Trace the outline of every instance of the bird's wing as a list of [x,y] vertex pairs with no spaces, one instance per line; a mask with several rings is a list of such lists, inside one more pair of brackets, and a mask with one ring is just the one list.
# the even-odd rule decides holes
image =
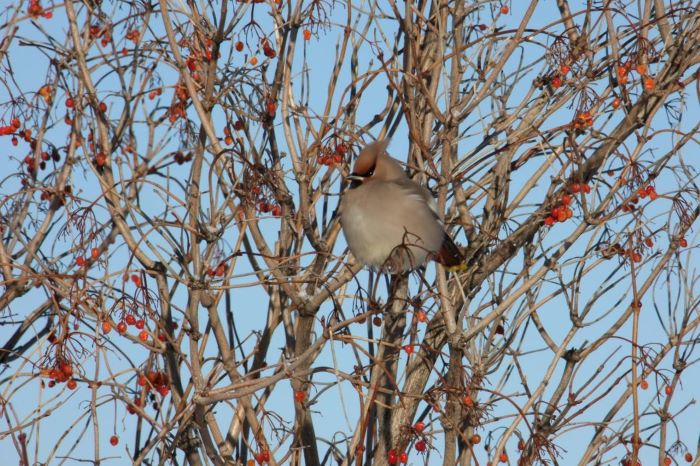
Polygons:
[[417,202],[427,205],[438,221],[442,225],[444,224],[442,216],[438,209],[437,203],[430,190],[410,179],[404,179],[396,182],[400,187],[404,195],[415,200]]

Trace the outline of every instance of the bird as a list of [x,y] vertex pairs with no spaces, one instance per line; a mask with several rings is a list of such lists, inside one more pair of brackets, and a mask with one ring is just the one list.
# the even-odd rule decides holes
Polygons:
[[464,258],[458,247],[446,232],[433,195],[427,188],[410,179],[399,162],[386,153],[389,140],[380,140],[367,145],[360,153],[347,179],[349,186],[342,196],[339,207],[340,223],[349,248],[353,255],[360,263],[373,269],[393,273],[408,272],[424,265],[428,260],[433,259],[451,269],[459,268],[464,263]]

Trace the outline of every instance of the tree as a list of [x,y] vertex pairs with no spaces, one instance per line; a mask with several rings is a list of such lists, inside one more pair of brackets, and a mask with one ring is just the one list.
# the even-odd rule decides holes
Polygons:
[[[692,0],[622,0],[534,2],[344,2],[339,0],[167,2],[29,0],[4,7],[0,53],[0,141],[6,169],[1,183],[0,306],[2,449],[22,464],[52,464],[66,458],[101,464],[117,456],[141,464],[499,464],[677,464],[697,457],[690,409],[697,376],[699,309],[696,240],[691,230],[699,214],[696,153],[699,147],[700,10]],[[335,211],[355,154],[370,140],[394,136],[388,151],[405,163],[411,176],[433,190],[450,232],[464,247],[466,266],[451,273],[434,264],[401,278],[364,270],[346,250]]]

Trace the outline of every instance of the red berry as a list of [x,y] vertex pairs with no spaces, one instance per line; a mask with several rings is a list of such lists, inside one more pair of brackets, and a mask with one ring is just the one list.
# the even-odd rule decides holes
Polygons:
[[117,330],[120,334],[124,334],[127,330],[127,325],[126,323],[122,321],[117,324]]
[[140,319],[136,321],[135,324],[134,324],[137,329],[144,329],[145,325],[145,321],[142,319]]
[[686,452],[684,458],[687,462],[691,462],[693,460],[693,456],[690,452]]
[[425,441],[421,440],[420,439],[417,443],[416,441],[415,447],[416,451],[420,452],[424,452],[426,449],[426,445]]
[[114,435],[110,437],[110,443],[112,446],[116,446],[119,442],[119,438],[115,435]]
[[69,379],[66,385],[68,389],[73,390],[77,387],[77,382],[73,379]]
[[146,330],[142,330],[138,335],[139,339],[143,342],[145,342],[148,340],[149,336],[148,332]]
[[688,246],[687,240],[684,238],[680,238],[679,243],[680,246],[684,248]]
[[104,102],[100,102],[98,107],[100,111],[104,113],[105,112],[107,111],[107,106]]
[[418,433],[422,433],[425,427],[425,423],[423,421],[419,421],[415,423],[413,427],[416,432]]
[[408,344],[410,345],[405,345],[403,348],[404,351],[409,355],[413,353],[413,345],[412,345]]
[[65,100],[65,106],[68,108],[73,108],[74,106],[74,102],[73,98],[70,97]]
[[127,314],[125,320],[128,325],[132,326],[136,323],[136,319],[134,315],[132,314]]
[[301,390],[294,392],[294,397],[295,401],[300,403],[303,402],[306,396],[305,392]]
[[82,256],[78,256],[76,259],[76,264],[80,267],[86,266],[85,265],[85,260]]
[[101,327],[104,334],[105,332],[105,334],[110,332],[112,328],[112,324],[108,321],[103,321]]
[[564,75],[568,74],[569,70],[570,72],[570,68],[568,65],[564,64],[561,64],[559,68],[560,72]]
[[402,463],[406,463],[408,459],[408,456],[406,452],[402,452],[399,457],[400,462]]
[[507,5],[503,5],[500,10],[502,14],[508,14],[509,12],[509,7]]
[[389,464],[396,464],[398,460],[398,457],[396,452],[394,451],[396,450],[390,449],[387,456],[387,460]]
[[665,389],[665,394],[669,396],[673,393],[673,389],[670,385],[666,385],[664,391]]
[[99,248],[95,247],[91,249],[91,255],[93,259],[97,259],[99,256],[100,252]]
[[557,89],[562,86],[562,81],[560,77],[559,76],[555,76],[552,80],[551,82],[553,87],[556,89]]
[[640,388],[643,390],[647,390],[649,385],[647,380],[643,379],[642,379],[640,383]]

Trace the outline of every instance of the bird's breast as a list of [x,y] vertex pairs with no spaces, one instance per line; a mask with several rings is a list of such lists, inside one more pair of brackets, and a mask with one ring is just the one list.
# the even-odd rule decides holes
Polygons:
[[409,195],[394,185],[375,183],[361,186],[345,193],[341,206],[341,224],[349,247],[355,257],[363,263],[376,268],[384,267],[390,256],[399,258],[398,263],[392,266],[405,270],[412,269],[424,263],[428,255],[439,250],[443,236],[442,228],[427,204],[418,197]]

